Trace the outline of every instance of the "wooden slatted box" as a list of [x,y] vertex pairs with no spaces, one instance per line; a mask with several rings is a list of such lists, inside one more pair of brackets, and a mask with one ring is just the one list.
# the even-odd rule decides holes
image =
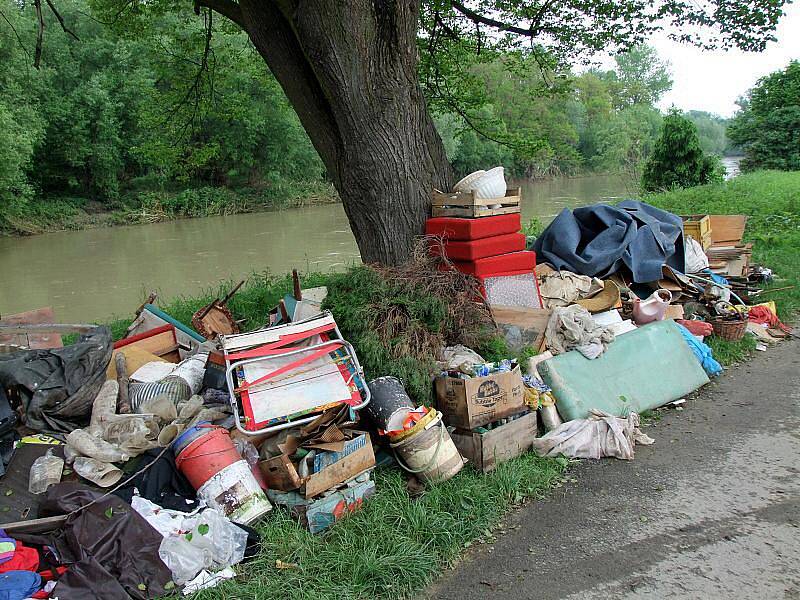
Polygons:
[[[521,188],[508,188],[505,196],[501,198],[491,198],[485,199],[477,198],[474,191],[445,193],[435,189],[432,196],[432,217],[458,217],[475,218],[516,213],[520,213]],[[500,204],[501,208],[489,208],[489,206]]]

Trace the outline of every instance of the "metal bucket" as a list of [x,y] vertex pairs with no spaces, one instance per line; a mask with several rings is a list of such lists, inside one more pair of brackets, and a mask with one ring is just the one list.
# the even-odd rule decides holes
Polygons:
[[415,408],[414,404],[408,396],[402,383],[397,377],[386,376],[375,379],[368,383],[371,395],[370,403],[364,409],[370,416],[375,424],[379,429],[388,430],[390,423],[397,414],[408,411]]
[[437,413],[430,421],[418,423],[402,440],[389,443],[400,466],[407,471],[415,475],[423,482],[442,482],[454,476],[463,468],[464,462],[442,421],[442,413]]
[[221,511],[232,521],[242,524],[249,524],[257,520],[273,508],[253,475],[251,468],[245,460],[240,460],[219,471],[205,482],[197,491],[198,495],[211,507]]

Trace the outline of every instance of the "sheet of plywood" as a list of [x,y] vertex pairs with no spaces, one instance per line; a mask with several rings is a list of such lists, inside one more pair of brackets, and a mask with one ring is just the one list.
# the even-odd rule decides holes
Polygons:
[[[9,335],[0,335],[0,345],[11,344],[33,349],[63,348],[61,334],[53,332],[43,332],[41,333],[25,333]],[[52,307],[45,307],[40,309],[3,316],[0,320],[1,325],[24,325],[47,324],[56,322]]]
[[743,215],[710,215],[712,245],[723,244],[736,243],[740,242],[743,236],[747,220],[747,216]]

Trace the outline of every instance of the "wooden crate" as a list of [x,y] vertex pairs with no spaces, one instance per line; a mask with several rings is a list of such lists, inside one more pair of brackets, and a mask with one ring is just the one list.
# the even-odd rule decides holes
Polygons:
[[710,247],[712,240],[712,235],[711,220],[709,215],[689,215],[687,216],[682,216],[684,228],[684,234],[693,237],[696,241],[700,242],[704,250]]
[[537,412],[533,411],[506,424],[484,433],[473,431],[457,429],[451,433],[451,437],[461,455],[469,460],[479,472],[488,472],[496,468],[498,464],[521,455],[530,449],[537,434]]
[[[474,191],[466,193],[462,192],[444,193],[438,190],[434,190],[432,198],[432,217],[458,217],[475,218],[515,213],[520,213],[521,188],[508,188],[505,197],[484,199],[477,198]],[[501,204],[501,208],[488,209],[488,206]]]

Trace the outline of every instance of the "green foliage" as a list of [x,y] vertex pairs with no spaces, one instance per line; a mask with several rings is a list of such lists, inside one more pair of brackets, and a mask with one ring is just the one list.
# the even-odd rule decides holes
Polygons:
[[778,71],[760,79],[757,83],[740,102],[740,110],[733,119],[728,130],[728,134],[732,140],[743,148],[746,156],[741,165],[743,170],[765,169],[796,170],[800,169],[800,61],[794,60],[784,70]]
[[631,48],[626,51],[615,56],[616,70],[608,73],[607,76],[617,107],[621,108],[634,105],[641,105],[650,106],[655,105],[672,86],[672,81],[668,64],[660,59],[655,48],[644,43]]
[[704,111],[693,111],[686,112],[684,116],[695,124],[701,148],[704,153],[722,156],[731,153],[735,150],[728,139],[726,132],[728,126],[729,120]]
[[652,154],[645,166],[642,178],[642,186],[645,191],[667,190],[676,187],[690,187],[722,180],[723,171],[719,158],[704,154],[700,146],[695,125],[679,113],[673,110],[664,120],[661,134],[656,143]]
[[[441,333],[451,325],[446,322],[445,299],[439,296],[419,295],[409,295],[398,283],[382,277],[374,270],[366,266],[357,266],[342,274],[332,274],[327,284],[328,294],[324,306],[332,311],[344,336],[358,348],[359,359],[369,379],[386,375],[393,375],[403,381],[410,396],[419,403],[432,404],[432,377],[435,373],[435,357],[431,354],[427,360],[411,357],[410,353],[397,351],[399,345],[421,338],[414,331],[421,330]],[[384,314],[387,303],[401,308],[409,314],[409,327],[387,339],[381,338],[373,318],[376,313]]]
[[[460,60],[445,63],[449,66],[446,78],[451,93],[442,98],[433,92],[433,108],[439,111],[436,123],[457,174],[464,175],[475,170],[503,164],[511,176],[539,177],[575,173],[586,168],[599,171],[626,173],[638,180],[642,163],[650,154],[663,117],[653,104],[671,84],[667,67],[650,47],[638,46],[617,57],[617,67],[612,71],[590,70],[577,76],[567,69],[557,72],[543,72],[536,56],[517,52],[476,57],[459,53]],[[462,104],[454,102],[455,89]]]
[[[211,38],[206,38],[208,21],[187,12],[155,2],[150,8],[160,10],[158,19],[138,21],[101,2],[89,4],[86,0],[59,0],[56,4],[66,23],[81,41],[65,36],[51,11],[44,10],[46,32],[40,69],[33,69],[30,50],[35,46],[36,21],[33,3],[0,0],[0,134],[0,211],[3,229],[42,229],[44,222],[25,224],[25,215],[39,214],[41,206],[52,205],[53,214],[60,214],[57,197],[85,197],[108,208],[137,207],[150,214],[154,202],[168,213],[187,215],[234,213],[236,206],[222,207],[217,203],[236,200],[230,188],[250,188],[253,194],[276,204],[290,204],[295,200],[290,194],[300,181],[319,186],[323,182],[324,167],[284,95],[243,32],[218,22]],[[33,211],[24,207],[34,198],[41,205]],[[143,191],[142,203],[138,206],[134,198]]]

